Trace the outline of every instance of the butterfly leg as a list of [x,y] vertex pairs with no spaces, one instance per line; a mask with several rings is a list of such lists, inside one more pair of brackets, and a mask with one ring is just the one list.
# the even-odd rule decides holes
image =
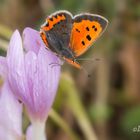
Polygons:
[[51,65],[51,69],[52,68],[56,66],[63,66],[61,64],[57,63],[52,63],[48,64]]

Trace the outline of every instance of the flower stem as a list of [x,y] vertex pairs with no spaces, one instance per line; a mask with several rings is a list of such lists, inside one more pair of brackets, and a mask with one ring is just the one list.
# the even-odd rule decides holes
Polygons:
[[69,74],[63,74],[61,78],[61,85],[59,85],[63,87],[63,89],[60,89],[64,92],[62,93],[67,93],[67,98],[65,98],[65,100],[67,99],[67,103],[69,107],[73,113],[84,135],[86,140],[96,140],[98,139],[93,129],[87,114],[85,109],[78,95],[78,93],[77,88],[76,88],[73,80]]
[[32,121],[33,133],[33,140],[46,140],[45,131],[45,122],[34,121],[33,123]]
[[65,120],[60,117],[57,112],[56,112],[52,109],[49,114],[49,115],[54,122],[62,128],[65,132],[66,133],[67,133],[70,139],[75,140],[80,140],[80,139],[70,127]]

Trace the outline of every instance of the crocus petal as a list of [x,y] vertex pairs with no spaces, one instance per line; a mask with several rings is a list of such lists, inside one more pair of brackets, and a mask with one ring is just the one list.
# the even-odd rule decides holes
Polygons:
[[36,53],[37,54],[38,53],[41,46],[45,47],[43,42],[38,31],[34,30],[30,28],[25,28],[23,32],[23,41],[24,47],[26,51],[32,51]]
[[5,57],[0,56],[0,75],[4,78],[6,78],[7,72],[7,63]]
[[27,83],[29,87],[29,92],[30,93],[26,94],[25,100],[23,100],[23,101],[27,108],[27,110],[31,110],[31,111],[35,112],[34,103],[34,97],[33,92],[34,84],[34,80],[38,80],[34,78],[36,77],[35,76],[37,73],[37,64],[36,66],[37,57],[35,53],[31,51],[29,51],[25,56],[25,66],[26,76],[28,80],[26,81],[29,83]]
[[[18,31],[15,31],[11,38],[9,47],[7,55],[8,73],[8,81],[13,93],[15,94],[18,99],[22,101],[25,105],[29,114],[29,117],[33,120],[46,120],[48,115],[48,111],[49,111],[54,99],[58,85],[60,73],[60,68],[61,62],[60,60],[55,54],[48,50],[46,50],[44,45],[42,41],[39,36],[38,32],[29,28],[26,28],[23,33],[24,39],[24,44],[26,48],[27,52],[24,56],[24,54],[22,46],[22,41],[20,35]],[[40,49],[38,50],[34,49],[34,47],[38,47]]]
[[6,81],[3,87],[1,92],[2,92],[0,96],[0,139],[3,140],[13,140],[17,139],[20,140],[22,135],[22,105],[16,100],[7,83]]
[[[59,78],[60,74],[60,67],[59,63],[60,59],[51,52],[45,49],[46,48],[41,48],[38,55],[38,59],[37,66],[38,74],[35,78],[39,80],[34,80],[34,101],[36,106],[35,107],[37,112],[39,113],[40,117],[44,118],[48,115],[48,111],[49,111],[54,99],[58,85]],[[53,66],[54,65],[56,66]]]
[[12,36],[10,42],[10,44],[8,50],[7,57],[7,61],[9,73],[8,75],[9,83],[14,93],[18,96],[20,92],[20,96],[18,98],[20,99],[21,94],[23,99],[26,93],[27,95],[28,91],[28,88],[27,81],[25,73],[24,64],[24,55],[22,45],[22,41],[20,35],[18,31],[15,31]]
[[[26,101],[27,109],[29,113],[31,118],[36,119],[36,118],[42,120],[46,119],[48,114],[48,112],[53,102],[56,92],[58,85],[59,78],[60,74],[60,67],[59,63],[60,59],[55,55],[51,52],[47,50],[44,48],[40,48],[38,55],[37,57],[32,51],[32,53],[30,52],[26,55],[25,59],[25,63],[26,73],[28,81],[29,89],[31,89],[28,96],[25,100],[30,100],[27,105],[27,101]],[[50,66],[54,64],[57,66]]]

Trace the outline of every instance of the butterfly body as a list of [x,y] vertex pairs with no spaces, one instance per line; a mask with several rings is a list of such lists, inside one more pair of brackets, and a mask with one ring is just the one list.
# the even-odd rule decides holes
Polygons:
[[101,34],[102,34],[106,27],[108,22],[105,18],[98,15],[95,15],[86,13],[78,15],[74,17],[73,18],[72,14],[66,11],[60,11],[53,14],[47,18],[45,23],[41,26],[40,33],[41,37],[47,48],[54,52],[59,56],[61,57],[69,63],[73,65],[78,68],[80,68],[80,65],[76,62],[76,58],[84,53]]

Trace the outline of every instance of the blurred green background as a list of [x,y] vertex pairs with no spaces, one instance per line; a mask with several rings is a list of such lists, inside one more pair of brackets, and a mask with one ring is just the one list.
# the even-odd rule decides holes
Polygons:
[[[140,140],[140,1],[138,0],[0,0],[0,54],[5,56],[9,40],[12,33],[15,29],[19,29],[21,33],[26,26],[31,27],[39,31],[40,26],[48,15],[58,10],[68,10],[74,15],[83,12],[88,12],[101,15],[105,17],[110,21],[107,29],[103,35],[93,45],[90,50],[81,57],[83,58],[91,58],[96,61],[80,61],[81,65],[83,65],[91,76],[90,79],[82,70],[78,70],[65,63],[62,67],[62,74],[57,96],[52,111],[50,112],[50,116],[47,122],[46,127],[47,136],[49,140],[127,140]],[[25,115],[23,123],[24,129],[28,126],[28,120]],[[99,58],[99,62],[95,60]]]

